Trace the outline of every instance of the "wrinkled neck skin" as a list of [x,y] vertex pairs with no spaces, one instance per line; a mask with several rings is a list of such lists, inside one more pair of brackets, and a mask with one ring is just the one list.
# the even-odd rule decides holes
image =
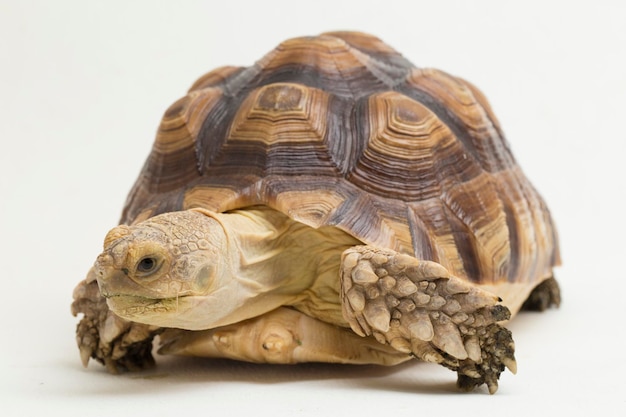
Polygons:
[[221,263],[222,267],[210,294],[202,297],[194,297],[193,314],[195,318],[187,327],[191,330],[207,329],[234,323],[263,314],[283,305],[291,306],[311,316],[327,322],[347,326],[341,312],[339,301],[339,267],[342,252],[352,246],[360,244],[358,240],[335,228],[329,227],[314,229],[295,221],[272,209],[261,207],[224,213],[214,213],[202,210],[198,211],[218,221],[224,230],[227,250]]

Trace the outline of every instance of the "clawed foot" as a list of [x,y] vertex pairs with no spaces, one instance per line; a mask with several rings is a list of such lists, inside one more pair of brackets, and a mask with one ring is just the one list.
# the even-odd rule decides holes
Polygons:
[[445,268],[435,262],[423,261],[391,251],[362,246],[350,249],[344,253],[342,264],[342,294],[344,315],[355,332],[363,336],[372,335],[381,343],[390,345],[401,352],[410,353],[425,361],[438,363],[458,372],[458,386],[466,391],[486,383],[491,394],[497,390],[499,376],[506,366],[515,374],[514,344],[510,332],[496,323],[510,318],[510,311],[499,303],[497,297],[449,274]]
[[538,311],[544,311],[552,306],[558,307],[561,301],[560,288],[555,278],[552,277],[540,283],[537,287],[535,287],[523,305],[521,310]]
[[81,313],[85,315],[77,326],[77,341],[83,365],[87,367],[90,357],[103,364],[110,373],[117,373],[127,370],[131,371],[144,369],[154,366],[154,360],[152,354],[152,341],[155,335],[159,332],[158,328],[137,323],[127,321],[115,315],[109,310],[105,299],[100,294],[97,283],[90,272],[86,280],[82,281],[74,291],[74,301],[72,305],[72,314],[75,316]]

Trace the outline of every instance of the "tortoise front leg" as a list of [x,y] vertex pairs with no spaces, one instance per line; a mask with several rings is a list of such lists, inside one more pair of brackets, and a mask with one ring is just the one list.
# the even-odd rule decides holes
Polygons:
[[76,337],[83,365],[87,367],[90,357],[103,364],[109,372],[116,373],[127,370],[133,371],[148,368],[154,365],[154,360],[151,353],[153,337],[161,330],[157,327],[128,321],[119,317],[109,310],[105,298],[101,296],[93,268],[89,272],[86,279],[79,283],[73,294],[74,301],[71,307],[74,317],[82,313],[84,316],[77,326]]
[[497,379],[506,366],[515,374],[514,346],[510,331],[495,323],[509,319],[510,311],[499,303],[498,297],[451,275],[442,265],[433,262],[423,261],[389,250],[359,245],[344,252],[341,267],[343,313],[354,331],[361,336],[373,335],[381,343],[390,345],[401,352],[410,353],[422,360],[441,364],[458,372],[458,387],[467,390],[486,383],[491,394],[498,388]]

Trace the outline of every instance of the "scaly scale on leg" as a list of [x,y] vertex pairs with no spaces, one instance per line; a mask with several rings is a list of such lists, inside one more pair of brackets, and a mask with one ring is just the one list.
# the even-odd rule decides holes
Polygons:
[[152,354],[152,340],[160,330],[156,327],[128,321],[119,317],[109,310],[105,298],[101,295],[92,269],[87,278],[78,285],[74,291],[74,301],[72,305],[72,315],[85,314],[77,326],[77,341],[80,351],[82,363],[86,367],[91,358],[103,364],[109,372],[114,373],[128,370],[133,371],[152,367],[155,363]]
[[510,332],[496,323],[510,318],[510,311],[499,303],[498,297],[451,275],[443,266],[434,262],[418,260],[410,256],[367,246],[360,246],[344,251],[341,270],[342,280],[342,304],[344,316],[355,332],[362,336],[373,335],[379,342],[390,345],[401,352],[411,353],[422,360],[438,363],[458,372],[458,386],[467,390],[486,383],[491,394],[497,391],[497,379],[506,366],[515,373],[514,345]]

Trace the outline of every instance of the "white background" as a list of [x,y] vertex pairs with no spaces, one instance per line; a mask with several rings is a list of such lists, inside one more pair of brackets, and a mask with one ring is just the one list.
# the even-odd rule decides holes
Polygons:
[[[89,1],[0,1],[0,413],[5,416],[38,415],[62,412],[64,416],[219,415],[291,416],[306,415],[536,415],[626,415],[623,311],[626,304],[624,182],[626,71],[626,9],[623,2],[529,1],[281,1],[227,2]],[[419,66],[436,67],[470,80],[484,91],[497,113],[520,164],[547,201],[559,227],[564,265],[557,272],[563,289],[563,307],[543,314],[522,314],[511,325],[517,343],[518,375],[503,374],[497,395],[489,396],[483,388],[469,395],[456,392],[453,373],[427,364],[411,364],[395,368],[333,366],[329,365],[263,366],[230,362],[159,359],[160,367],[147,373],[110,376],[96,363],[83,370],[74,341],[75,319],[69,313],[72,290],[98,254],[103,236],[117,221],[127,193],[148,154],[162,112],[203,73],[222,64],[250,65],[284,39],[336,29],[354,29],[374,33]]]

